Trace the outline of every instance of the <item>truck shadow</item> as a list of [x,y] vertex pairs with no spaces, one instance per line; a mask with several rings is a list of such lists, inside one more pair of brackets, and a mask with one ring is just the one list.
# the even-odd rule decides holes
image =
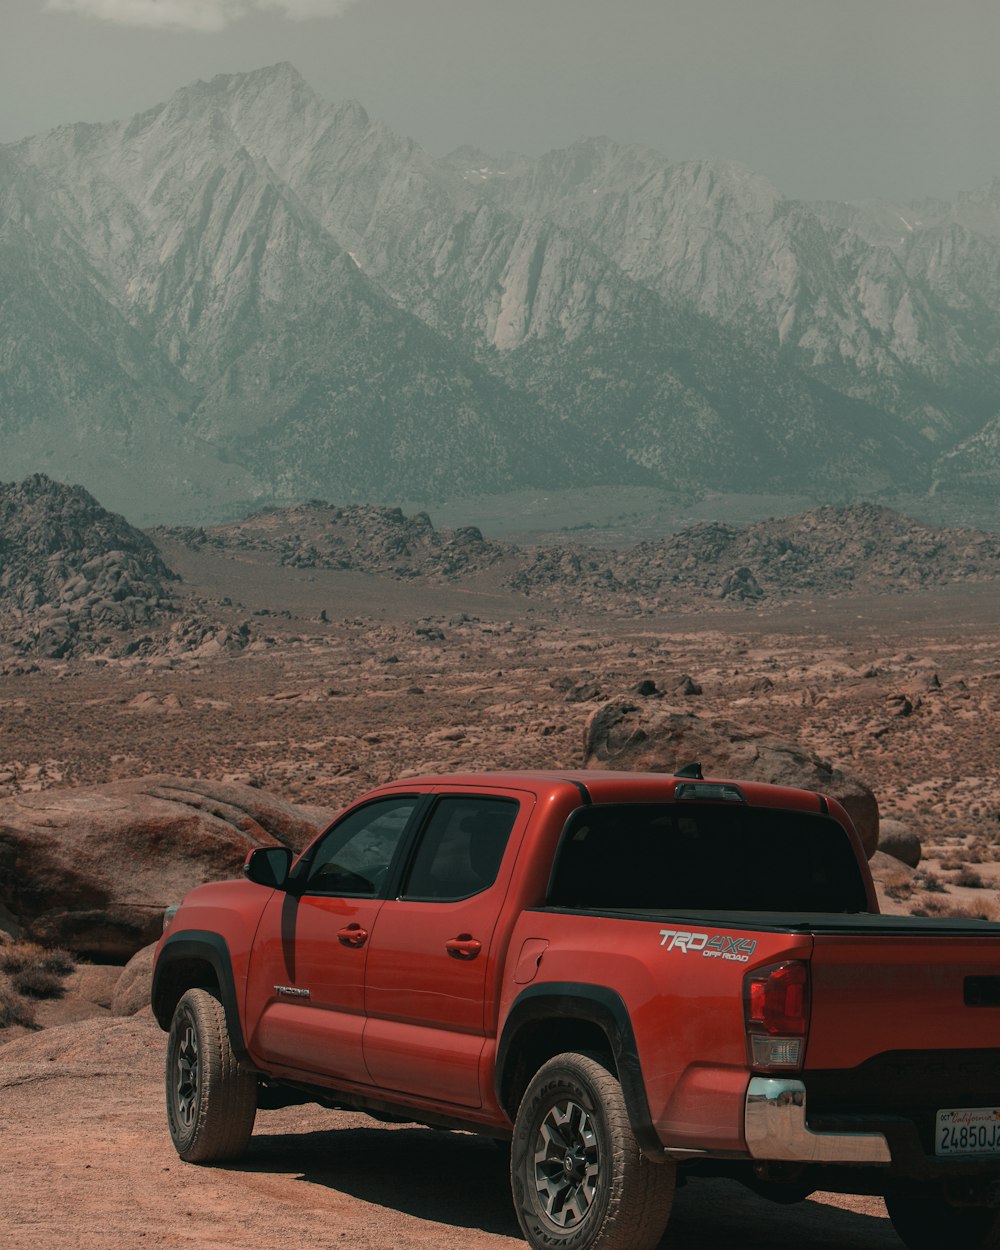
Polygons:
[[669,1226],[658,1250],[787,1250],[899,1250],[903,1248],[887,1217],[840,1209],[817,1197],[788,1207],[762,1199],[734,1181],[707,1179],[692,1181],[677,1192]]
[[[295,1133],[259,1134],[252,1139],[249,1155],[235,1170],[266,1175],[294,1175],[305,1183],[321,1186],[374,1205],[453,1228],[475,1230],[523,1242],[510,1201],[507,1153],[482,1137],[417,1128],[386,1128],[378,1127]],[[794,1206],[781,1206],[757,1197],[736,1182],[709,1179],[693,1181],[678,1190],[669,1226],[659,1250],[803,1250],[900,1250],[901,1244],[885,1216],[845,1210],[816,1198]]]
[[510,1199],[507,1153],[487,1139],[468,1134],[443,1132],[422,1128],[378,1128],[319,1132],[254,1135],[248,1155],[237,1170],[261,1173],[300,1173],[300,1180],[333,1189],[368,1203],[454,1227],[473,1229],[520,1239],[520,1232]]

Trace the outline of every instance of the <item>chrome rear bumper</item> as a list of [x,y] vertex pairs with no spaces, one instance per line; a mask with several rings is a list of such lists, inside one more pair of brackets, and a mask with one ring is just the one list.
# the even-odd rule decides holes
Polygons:
[[826,1133],[811,1131],[806,1122],[806,1089],[802,1081],[782,1078],[753,1077],[748,1086],[745,1108],[745,1136],[750,1155],[756,1159],[810,1163],[854,1163],[891,1164],[891,1154],[885,1136],[880,1133]]

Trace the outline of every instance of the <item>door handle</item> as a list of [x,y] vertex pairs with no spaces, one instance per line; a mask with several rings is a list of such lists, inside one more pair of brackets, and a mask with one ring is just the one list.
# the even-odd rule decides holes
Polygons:
[[358,948],[364,945],[368,938],[368,931],[363,928],[357,923],[353,923],[338,931],[338,939],[341,944],[353,948]]
[[466,933],[445,942],[445,949],[450,956],[459,960],[468,961],[476,958],[482,948],[481,942]]

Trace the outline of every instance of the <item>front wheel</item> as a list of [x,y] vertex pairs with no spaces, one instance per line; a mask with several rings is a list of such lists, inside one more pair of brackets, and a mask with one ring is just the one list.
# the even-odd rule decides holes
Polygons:
[[257,1085],[256,1076],[241,1065],[231,1048],[222,1003],[206,989],[190,989],[179,1000],[172,1019],[167,1048],[166,1079],[166,1107],[170,1133],[178,1155],[187,1162],[210,1163],[236,1159],[243,1154],[251,1136],[256,1113]]
[[944,1247],[966,1250],[1000,1250],[1000,1211],[994,1208],[953,1206],[940,1196],[899,1193],[885,1196],[886,1208],[896,1233],[909,1250],[940,1250]]
[[512,1191],[518,1219],[529,1244],[537,1250],[654,1250],[666,1227],[673,1200],[676,1172],[673,1164],[651,1162],[640,1152],[629,1122],[619,1081],[596,1056],[566,1052],[550,1060],[537,1072],[525,1092],[515,1120],[511,1158]]

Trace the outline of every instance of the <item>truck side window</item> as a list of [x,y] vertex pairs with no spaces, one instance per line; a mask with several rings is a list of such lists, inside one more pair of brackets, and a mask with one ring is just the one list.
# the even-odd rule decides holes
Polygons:
[[308,865],[302,865],[307,876],[303,893],[344,896],[376,896],[388,875],[391,863],[418,800],[412,796],[378,800],[350,813],[329,830],[310,855]]
[[456,901],[480,893],[494,883],[518,810],[517,801],[483,796],[442,796],[437,802],[424,830],[400,897],[410,900]]

